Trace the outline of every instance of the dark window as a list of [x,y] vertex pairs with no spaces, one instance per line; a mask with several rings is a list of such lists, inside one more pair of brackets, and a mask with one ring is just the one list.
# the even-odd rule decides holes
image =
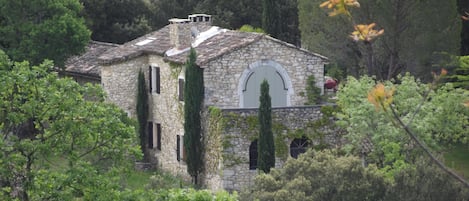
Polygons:
[[177,161],[180,161],[181,159],[180,155],[181,153],[181,149],[180,151],[181,145],[181,140],[180,135],[177,135],[177,140],[176,144],[177,148],[176,150],[177,154],[176,152],[177,156]]
[[308,145],[308,140],[304,137],[300,139],[299,138],[295,138],[290,145],[290,155],[294,158],[298,158],[298,154],[299,155],[306,152]]
[[157,128],[157,134],[156,138],[157,136],[157,142],[156,140],[157,145],[156,146],[158,150],[161,150],[161,124],[156,124]]
[[257,148],[258,144],[258,141],[256,140],[254,140],[251,144],[249,148],[249,169],[251,170],[255,170],[257,168],[258,154]]
[[153,149],[154,145],[153,144],[153,122],[148,122],[148,127],[147,125],[148,129],[147,127],[148,131],[148,147],[151,149]]
[[151,93],[155,93],[160,94],[160,68],[158,67],[154,67],[150,66],[149,69],[149,76],[150,86],[149,88]]
[[179,79],[179,94],[178,98],[179,96],[179,101],[183,101],[184,99],[184,79]]

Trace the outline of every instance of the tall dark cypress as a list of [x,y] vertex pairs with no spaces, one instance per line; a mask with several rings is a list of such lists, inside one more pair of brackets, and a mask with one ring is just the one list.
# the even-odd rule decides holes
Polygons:
[[144,155],[144,161],[149,161],[149,156],[150,158],[147,148],[147,143],[148,145],[147,138],[148,140],[147,133],[147,123],[149,114],[148,91],[146,86],[145,81],[144,73],[140,70],[138,75],[137,98],[137,105],[136,105],[138,125],[139,125],[138,130],[140,141],[141,148],[142,152]]
[[260,127],[258,145],[258,168],[266,173],[270,172],[270,168],[275,167],[275,149],[274,138],[272,130],[271,105],[271,98],[269,94],[269,85],[267,81],[268,80],[264,80],[261,85],[261,94],[259,99],[260,101],[259,111],[258,115]]
[[262,27],[266,33],[267,33],[276,38],[280,35],[280,20],[279,22],[280,16],[280,12],[279,3],[275,0],[262,0]]
[[188,172],[192,177],[194,184],[198,185],[198,175],[203,171],[203,163],[202,158],[203,148],[201,132],[201,110],[204,93],[203,70],[196,65],[196,53],[194,49],[191,49],[186,65],[185,75],[184,94],[184,133],[185,131],[184,140],[184,148],[187,155],[186,160],[187,168]]
[[[461,56],[468,55],[469,55],[469,21],[465,20],[462,20],[461,40],[461,44],[460,51]],[[458,8],[459,13],[462,15],[466,15],[466,12],[469,13],[469,1],[465,0],[457,0]]]

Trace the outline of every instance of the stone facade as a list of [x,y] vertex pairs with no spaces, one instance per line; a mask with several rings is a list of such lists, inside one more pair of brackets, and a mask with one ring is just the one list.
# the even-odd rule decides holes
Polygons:
[[[202,129],[206,147],[205,163],[207,167],[202,179],[209,189],[225,188],[231,190],[238,190],[252,183],[256,170],[249,170],[249,160],[246,164],[246,159],[249,155],[249,146],[257,131],[250,120],[257,117],[257,110],[243,108],[243,87],[255,69],[261,66],[269,66],[281,77],[283,85],[287,92],[286,107],[274,108],[275,135],[282,136],[282,141],[277,142],[284,151],[276,166],[280,167],[288,156],[288,146],[291,141],[289,132],[302,129],[308,124],[322,117],[318,107],[301,107],[306,101],[306,83],[308,76],[314,76],[318,87],[323,88],[324,64],[328,61],[325,57],[305,50],[263,34],[241,32],[210,27],[211,19],[209,15],[191,15],[188,20],[171,19],[171,25],[110,50],[100,56],[102,86],[108,95],[108,101],[115,103],[132,117],[136,117],[137,76],[140,69],[144,72],[148,86],[154,86],[150,78],[154,76],[150,70],[158,67],[160,93],[150,92],[150,115],[149,122],[153,123],[153,141],[154,147],[150,147],[154,160],[158,167],[174,174],[188,178],[182,152],[183,136],[183,102],[179,100],[179,80],[184,78],[184,64],[188,54],[187,39],[195,35],[196,45],[192,44],[198,53],[197,63],[204,71],[204,81],[205,89],[204,108],[220,108],[225,119],[236,116],[237,121],[229,123],[227,127],[222,127],[219,121],[221,117],[214,118],[209,109],[204,110]],[[156,136],[156,124],[162,129],[159,142]],[[182,37],[181,32],[193,35]],[[156,147],[157,142],[161,143],[161,147]],[[204,34],[197,32],[207,30]],[[197,29],[192,29],[192,25]]]
[[[223,109],[224,118],[227,120],[225,129],[223,133],[224,146],[223,153],[223,165],[222,172],[223,188],[229,190],[242,190],[243,188],[253,184],[254,178],[258,173],[257,169],[251,170],[249,160],[249,150],[251,143],[258,137],[257,116],[257,109]],[[323,117],[320,111],[322,106],[301,106],[297,107],[273,108],[272,113],[273,130],[276,148],[276,168],[281,167],[286,159],[291,158],[290,153],[290,146],[292,141],[303,136],[300,132],[306,132],[313,125],[311,124]],[[312,146],[333,146],[342,142],[341,136],[337,135],[332,131],[325,131],[326,134],[320,133],[309,133],[308,136],[312,142]]]
[[247,46],[224,55],[208,63],[204,68],[204,76],[206,92],[205,101],[206,105],[213,105],[222,108],[235,108],[242,107],[240,98],[242,86],[245,81],[241,76],[250,72],[256,63],[269,63],[278,63],[285,72],[283,76],[286,78],[286,82],[291,81],[290,102],[288,106],[298,106],[302,105],[307,101],[305,96],[300,94],[305,94],[307,76],[314,76],[316,81],[316,86],[323,89],[324,66],[325,62],[322,58],[316,57],[292,47],[279,42],[275,39],[266,37]]

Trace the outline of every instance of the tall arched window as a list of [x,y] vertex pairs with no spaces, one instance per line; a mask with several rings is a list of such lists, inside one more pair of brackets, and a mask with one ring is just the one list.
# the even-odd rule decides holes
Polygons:
[[298,158],[298,154],[299,155],[306,152],[308,145],[308,139],[304,137],[302,138],[296,138],[291,142],[290,147],[290,155],[294,158]]
[[258,154],[257,147],[258,142],[257,140],[253,140],[255,141],[251,142],[249,149],[249,169],[251,170],[255,170],[257,167]]

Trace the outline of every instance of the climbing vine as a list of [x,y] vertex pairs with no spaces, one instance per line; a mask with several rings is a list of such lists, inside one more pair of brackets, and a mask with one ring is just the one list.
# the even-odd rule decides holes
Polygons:
[[212,173],[218,171],[218,167],[223,158],[222,154],[223,150],[223,146],[222,135],[226,122],[223,116],[221,109],[212,106],[208,108],[208,114],[207,131],[205,136],[203,136],[206,145],[211,145],[205,147],[205,169],[207,173]]

